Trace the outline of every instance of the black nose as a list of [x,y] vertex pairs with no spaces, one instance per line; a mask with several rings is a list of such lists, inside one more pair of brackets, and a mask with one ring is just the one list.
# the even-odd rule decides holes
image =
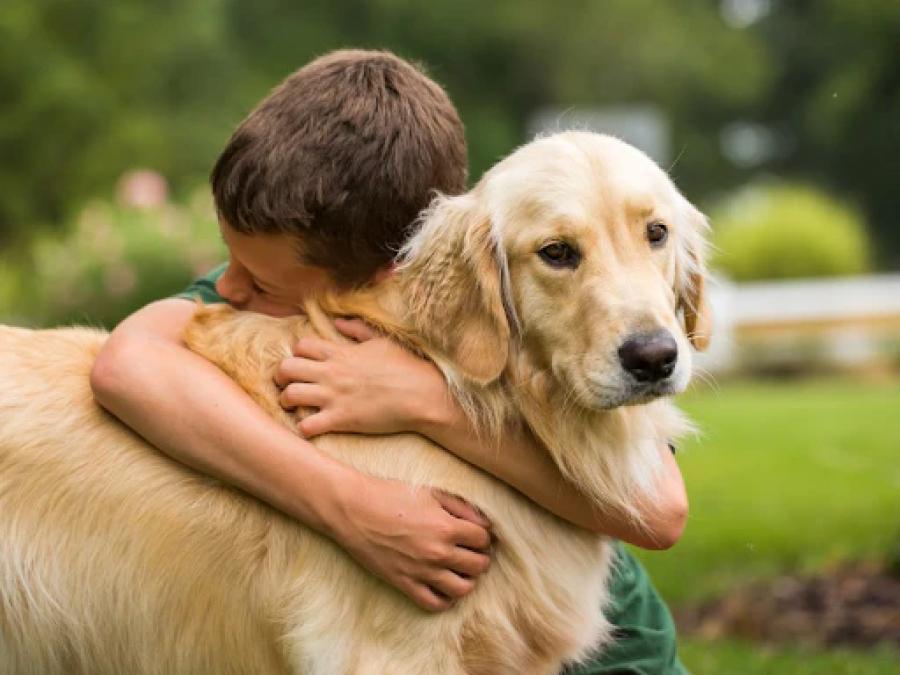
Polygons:
[[653,333],[633,335],[621,345],[618,351],[619,357],[624,369],[633,375],[639,382],[654,382],[670,377],[676,365],[678,353],[677,344],[671,334],[664,329]]

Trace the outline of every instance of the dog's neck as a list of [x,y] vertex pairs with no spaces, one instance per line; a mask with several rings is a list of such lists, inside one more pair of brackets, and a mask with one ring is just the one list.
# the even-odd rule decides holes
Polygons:
[[[540,440],[564,475],[601,508],[611,508],[639,519],[636,500],[652,500],[660,461],[657,447],[665,443],[668,435],[683,431],[679,416],[668,406],[658,403],[605,410],[588,409],[574,401],[571,395],[547,369],[539,367],[523,344],[513,344],[506,366],[499,379],[485,385],[479,385],[465,378],[450,360],[415,331],[404,298],[403,276],[398,274],[374,286],[363,288],[348,294],[321,297],[316,304],[331,314],[360,317],[378,329],[434,362],[443,373],[453,394],[474,425],[488,439],[495,438],[509,425],[524,424]],[[312,318],[317,312],[313,306],[306,310]]]

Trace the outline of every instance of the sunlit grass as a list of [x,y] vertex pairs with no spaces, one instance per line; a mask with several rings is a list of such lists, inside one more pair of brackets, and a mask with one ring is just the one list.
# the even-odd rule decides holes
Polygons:
[[[776,382],[724,383],[716,390],[702,389],[686,395],[680,402],[704,431],[701,438],[687,443],[679,456],[691,499],[691,517],[684,538],[670,552],[638,552],[662,594],[672,605],[716,595],[742,582],[797,570],[821,570],[842,560],[884,556],[900,536],[900,383],[860,383],[850,380],[817,380],[794,383]],[[683,661],[696,673],[775,673],[900,673],[900,652],[884,649],[871,652],[769,648],[743,643],[682,640]]]
[[717,594],[737,582],[789,570],[818,569],[843,559],[882,555],[900,535],[900,383],[872,384],[838,380],[793,383],[728,383],[715,390],[702,390],[687,395],[679,402],[701,426],[703,437],[686,444],[679,457],[691,500],[691,514],[687,531],[675,548],[664,553],[640,553],[660,591],[673,603]]
[[733,641],[708,642],[695,640],[682,640],[680,647],[681,659],[694,675],[887,675],[897,673],[900,666],[900,653],[887,648],[880,648],[866,651],[841,649],[824,651],[795,647],[774,648]]

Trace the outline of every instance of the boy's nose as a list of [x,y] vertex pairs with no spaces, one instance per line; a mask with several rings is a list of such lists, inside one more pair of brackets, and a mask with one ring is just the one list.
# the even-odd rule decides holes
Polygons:
[[219,295],[231,304],[236,305],[241,305],[249,301],[251,296],[251,289],[249,284],[242,281],[237,275],[233,273],[229,267],[216,282],[216,290]]

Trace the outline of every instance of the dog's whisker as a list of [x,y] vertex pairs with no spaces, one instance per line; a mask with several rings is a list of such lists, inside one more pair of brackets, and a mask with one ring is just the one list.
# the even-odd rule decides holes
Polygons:
[[721,391],[721,387],[718,382],[714,374],[707,370],[707,369],[695,366],[693,371],[696,378],[708,386],[717,393]]
[[682,147],[678,154],[672,162],[668,168],[666,172],[671,174],[673,170],[685,152],[687,148],[686,142]]

